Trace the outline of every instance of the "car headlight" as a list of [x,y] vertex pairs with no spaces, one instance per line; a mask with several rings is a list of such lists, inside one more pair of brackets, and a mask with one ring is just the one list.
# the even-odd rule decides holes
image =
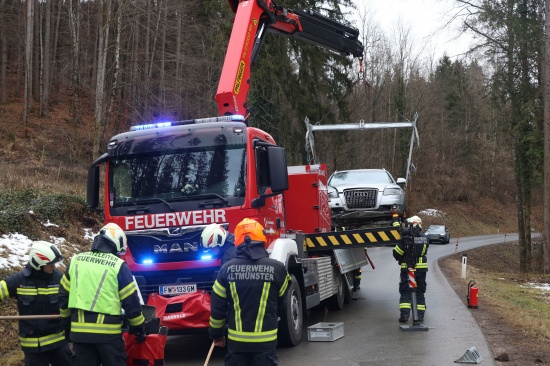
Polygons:
[[401,189],[397,188],[385,188],[383,192],[384,197],[385,196],[392,195],[401,195]]
[[330,190],[328,193],[329,198],[338,198],[339,196],[338,191],[336,190]]

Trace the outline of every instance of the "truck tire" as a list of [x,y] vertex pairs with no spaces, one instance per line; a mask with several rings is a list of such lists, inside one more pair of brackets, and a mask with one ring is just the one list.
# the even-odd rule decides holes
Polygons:
[[331,297],[326,300],[326,305],[329,310],[337,311],[342,309],[344,305],[345,297],[345,288],[346,284],[345,284],[341,274],[339,273],[338,269],[334,268],[334,279],[336,282],[337,292]]
[[[349,287],[344,277],[343,276],[342,280],[344,283],[344,304],[348,304],[352,301],[353,297],[353,293],[351,289]],[[341,275],[344,276],[346,275]],[[357,291],[356,289],[355,291]]]
[[278,328],[278,344],[285,347],[290,347],[298,345],[301,341],[303,324],[303,312],[301,292],[299,285],[294,275],[291,275],[292,282],[285,296],[283,303],[283,309],[281,313],[281,317]]

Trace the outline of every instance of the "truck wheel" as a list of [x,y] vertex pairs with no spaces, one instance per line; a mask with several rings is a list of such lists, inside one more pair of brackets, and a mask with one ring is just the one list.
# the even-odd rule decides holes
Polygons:
[[281,317],[278,328],[278,341],[279,345],[289,347],[298,345],[301,341],[303,324],[303,316],[302,299],[299,285],[294,275],[291,275],[292,282],[285,296],[283,303],[283,310],[281,313]]
[[338,270],[339,269],[334,268],[334,279],[336,283],[337,291],[334,295],[326,300],[326,305],[328,309],[333,311],[342,309],[344,305],[345,295],[345,285],[341,275]]

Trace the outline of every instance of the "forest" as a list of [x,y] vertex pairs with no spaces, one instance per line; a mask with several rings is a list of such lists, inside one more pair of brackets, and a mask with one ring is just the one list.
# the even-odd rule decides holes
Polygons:
[[[545,2],[541,0],[456,0],[455,16],[461,19],[464,32],[470,32],[477,42],[475,47],[461,57],[432,59],[422,53],[422,45],[410,36],[410,29],[400,28],[391,36],[383,33],[375,18],[360,12],[357,24],[365,52],[361,59],[346,56],[270,31],[252,70],[248,99],[252,110],[248,125],[268,131],[286,151],[288,163],[294,165],[312,163],[305,149],[306,116],[312,124],[410,121],[417,112],[420,143],[413,156],[414,169],[408,194],[409,206],[417,209],[461,203],[480,211],[493,202],[514,207],[520,237],[522,270],[529,271],[532,228],[542,231],[542,219],[532,223],[532,210],[542,210],[544,182],[544,99]],[[40,0],[0,0],[0,140],[5,147],[14,141],[14,133],[30,138],[35,132],[59,128],[58,139],[54,155],[73,169],[86,170],[89,163],[105,151],[110,136],[144,122],[217,116],[217,107],[214,99],[235,15],[226,0]],[[344,132],[317,134],[316,139],[320,161],[326,163],[329,171],[353,168],[386,168],[395,177],[404,177],[410,131],[382,130],[368,133]],[[309,9],[346,24],[357,7],[353,1],[285,0],[276,4],[291,9]],[[20,162],[18,155],[2,149],[4,171]],[[546,265],[550,271],[550,251]],[[0,189],[10,188],[3,182]]]

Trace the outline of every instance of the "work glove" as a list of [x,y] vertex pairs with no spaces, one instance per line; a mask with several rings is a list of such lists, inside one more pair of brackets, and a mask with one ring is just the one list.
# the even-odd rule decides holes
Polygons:
[[129,329],[128,333],[131,334],[135,335],[136,339],[135,343],[138,344],[144,342],[146,339],[146,334],[144,326],[143,325],[141,326],[134,327],[130,326]]

